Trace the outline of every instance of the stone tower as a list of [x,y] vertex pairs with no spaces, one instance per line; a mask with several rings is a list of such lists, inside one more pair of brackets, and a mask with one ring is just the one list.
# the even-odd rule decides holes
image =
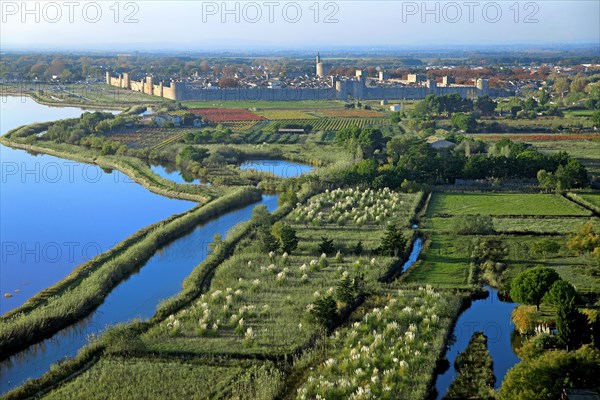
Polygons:
[[479,97],[480,96],[489,95],[489,81],[488,79],[478,78],[475,82]]
[[317,77],[321,77],[321,78],[325,76],[324,65],[322,61],[321,60],[319,52],[317,53],[316,62],[316,73]]

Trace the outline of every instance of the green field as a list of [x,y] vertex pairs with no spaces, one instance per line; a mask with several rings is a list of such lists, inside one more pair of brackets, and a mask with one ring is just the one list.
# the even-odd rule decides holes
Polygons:
[[[498,216],[492,218],[493,226],[494,230],[499,233],[507,233],[524,232],[554,234],[566,234],[575,232],[584,223],[591,222],[600,228],[600,221],[598,218],[580,217],[569,217],[565,218],[561,217],[546,217],[542,218],[536,217],[524,217]],[[428,217],[425,224],[425,229],[438,233],[445,233],[453,231],[454,217]]]
[[551,154],[557,153],[560,151],[565,151],[575,158],[582,162],[588,170],[591,177],[596,179],[600,179],[600,141],[596,140],[592,141],[540,141],[530,142],[533,147],[544,153]]
[[[393,257],[375,255],[375,250],[380,244],[387,222],[396,221],[399,227],[406,227],[422,194],[405,194],[382,190],[377,191],[352,189],[329,191],[311,198],[307,204],[296,208],[285,220],[297,231],[300,246],[288,256],[266,254],[255,247],[240,248],[237,253],[220,265],[213,278],[210,290],[189,307],[171,316],[144,335],[144,341],[151,351],[166,354],[182,352],[203,355],[245,354],[279,355],[286,354],[303,345],[319,330],[309,319],[307,309],[322,296],[334,293],[344,274],[353,277],[363,274],[366,288],[375,290],[378,286],[377,279],[387,272],[394,261]],[[340,255],[323,256],[317,247],[323,236],[333,239],[336,252],[340,250]],[[358,241],[362,241],[363,252],[359,257],[351,253]],[[412,236],[412,230],[404,229],[407,240]],[[251,343],[247,341],[248,330],[253,333]],[[340,216],[344,216],[346,223],[338,224]]]
[[584,194],[578,194],[578,196],[582,198],[586,201],[599,208],[600,208],[600,193],[588,193]]
[[429,246],[426,250],[422,261],[413,266],[404,281],[408,283],[416,283],[429,284],[435,287],[456,287],[467,286],[470,268],[470,245],[472,237],[451,236],[441,235],[433,235]]
[[[581,257],[565,248],[566,236],[560,236],[552,237],[561,247],[558,253],[545,256],[533,252],[534,245],[544,237],[528,236],[495,236],[504,241],[508,249],[509,253],[504,262],[509,266],[503,275],[506,286],[521,270],[538,265],[543,265],[554,269],[566,280],[575,286],[580,293],[600,293],[600,275],[595,274],[593,263],[585,257]],[[424,254],[422,261],[414,266],[407,275],[404,281],[408,283],[430,284],[436,287],[459,287],[467,285],[470,269],[472,245],[475,236],[455,236],[434,234],[431,238],[431,244]]]
[[[118,400],[133,399],[164,399],[169,398],[192,399],[222,398],[227,397],[243,399],[271,399],[281,385],[279,374],[271,368],[240,364],[236,366],[223,366],[207,365],[191,361],[125,358],[110,358],[101,360],[81,375],[43,397],[48,400],[69,399],[113,399]],[[250,372],[258,376],[253,382],[250,378]]]
[[[420,400],[426,397],[430,381],[435,369],[438,354],[443,351],[444,341],[453,317],[458,311],[459,297],[441,294],[428,287],[417,291],[399,290],[377,298],[364,307],[367,311],[361,319],[339,330],[329,338],[322,363],[308,372],[303,383],[296,391],[298,400],[317,399],[338,399],[359,398]],[[367,388],[372,396],[366,397],[354,396]]]
[[[434,193],[427,212],[424,227],[430,238],[419,263],[412,267],[404,278],[405,282],[420,284],[424,283],[442,287],[463,286],[471,282],[473,257],[472,252],[474,242],[479,236],[453,235],[454,216],[482,214],[492,215],[493,228],[499,235],[492,236],[502,241],[508,250],[508,255],[502,260],[508,267],[499,277],[499,283],[507,288],[512,279],[519,271],[537,265],[544,265],[557,270],[564,279],[571,283],[582,293],[597,293],[600,289],[600,275],[594,272],[593,261],[568,250],[566,246],[568,234],[576,232],[583,224],[590,222],[596,226],[600,226],[600,219],[590,216],[590,212],[561,196],[550,194],[456,193]],[[539,244],[546,240],[551,240],[558,244],[558,251],[552,254],[540,253]],[[590,203],[598,198],[594,194],[590,194]]]
[[589,211],[557,195],[549,194],[516,194],[494,193],[446,193],[442,194],[437,193],[433,196],[427,216],[444,215],[470,215],[474,214],[493,215],[509,215],[560,216],[585,216],[592,215]]

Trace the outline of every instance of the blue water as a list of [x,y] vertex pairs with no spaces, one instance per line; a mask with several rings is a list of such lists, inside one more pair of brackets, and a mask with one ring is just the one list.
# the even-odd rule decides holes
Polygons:
[[307,173],[315,169],[310,165],[293,162],[282,160],[250,160],[240,164],[240,169],[244,170],[251,169],[263,172],[268,172],[284,178],[296,177]]
[[156,174],[162,177],[170,180],[176,183],[181,184],[202,184],[201,180],[187,175],[181,172],[176,166],[168,164],[163,165],[150,165],[151,170]]
[[488,338],[488,348],[493,361],[494,374],[496,378],[495,387],[499,387],[507,372],[511,368],[520,360],[514,352],[511,343],[511,335],[514,329],[514,324],[511,317],[513,309],[518,305],[515,303],[503,302],[499,300],[497,290],[487,287],[489,294],[488,298],[473,301],[471,306],[460,315],[454,329],[455,342],[448,349],[446,355],[451,367],[443,374],[437,376],[436,387],[438,399],[442,398],[456,377],[456,372],[454,368],[454,363],[458,354],[464,351],[473,334],[478,331],[482,331]]
[[422,250],[423,246],[423,242],[422,238],[419,237],[415,239],[409,258],[404,264],[402,267],[402,271],[403,273],[407,271],[407,269],[411,267],[417,260]]
[[[35,155],[0,145],[0,315],[21,305],[31,296],[61,280],[76,266],[105,251],[141,228],[164,219],[173,214],[187,211],[194,206],[193,202],[170,199],[150,192],[118,171],[105,171],[96,166],[62,159],[47,155]],[[43,106],[27,98],[5,97],[0,99],[0,128],[2,133],[26,123],[80,116],[82,110],[75,108],[60,108]],[[13,296],[9,298],[3,295],[8,293]]]
[[229,213],[196,228],[190,233],[180,238],[156,252],[145,264],[139,272],[120,284],[108,295],[103,304],[84,320],[57,333],[53,337],[36,344],[0,363],[0,394],[21,385],[29,378],[39,377],[49,369],[50,365],[67,357],[74,356],[86,343],[89,335],[98,334],[108,325],[129,321],[135,318],[147,319],[151,317],[160,301],[177,293],[181,288],[181,283],[194,267],[204,260],[208,252],[208,246],[215,234],[225,235],[228,230],[240,222],[250,219],[253,208],[259,204],[265,204],[272,213],[277,207],[278,195],[264,196],[262,201]]

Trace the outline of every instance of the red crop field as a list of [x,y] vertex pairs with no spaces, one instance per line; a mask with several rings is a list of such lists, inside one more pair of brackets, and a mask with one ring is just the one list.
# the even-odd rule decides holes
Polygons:
[[481,135],[475,135],[479,138],[484,140],[497,141],[505,138],[510,140],[531,141],[568,141],[591,140],[596,140],[600,139],[600,134],[483,134]]
[[197,108],[195,109],[189,109],[188,111],[202,118],[206,122],[212,122],[216,123],[223,122],[252,121],[262,121],[266,119],[262,116],[256,114],[245,109],[239,108]]

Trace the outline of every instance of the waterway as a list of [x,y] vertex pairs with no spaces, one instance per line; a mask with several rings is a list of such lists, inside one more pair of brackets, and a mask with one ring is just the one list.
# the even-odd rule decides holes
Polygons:
[[[33,295],[63,279],[74,267],[107,250],[139,229],[164,219],[173,214],[187,211],[194,206],[193,202],[170,199],[151,192],[118,171],[104,170],[100,167],[41,154],[34,154],[0,145],[0,315],[21,305]],[[51,107],[39,104],[26,97],[0,97],[0,132],[5,133],[11,129],[29,123],[77,117],[82,113],[82,109],[72,107],[66,108]]]

